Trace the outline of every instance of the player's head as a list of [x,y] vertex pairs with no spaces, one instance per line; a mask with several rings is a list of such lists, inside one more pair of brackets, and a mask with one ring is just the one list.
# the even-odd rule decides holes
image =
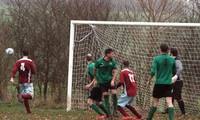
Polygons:
[[173,56],[177,57],[178,55],[178,50],[175,48],[171,48],[170,50],[170,54]]
[[87,62],[88,61],[92,61],[92,54],[87,54],[86,57]]
[[160,47],[161,52],[164,53],[168,53],[169,48],[167,44],[161,44]]
[[23,56],[28,56],[29,54],[30,53],[26,50],[23,50],[22,53]]
[[114,55],[114,50],[110,48],[106,49],[104,53],[106,57],[112,58]]
[[124,68],[125,67],[129,67],[129,61],[124,60],[123,63]]

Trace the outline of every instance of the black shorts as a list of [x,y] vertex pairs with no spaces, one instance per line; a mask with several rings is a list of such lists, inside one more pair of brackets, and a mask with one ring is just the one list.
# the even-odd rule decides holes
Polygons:
[[168,97],[172,97],[173,87],[173,85],[158,84],[155,84],[153,90],[153,97],[156,98]]
[[90,95],[91,96],[87,97],[97,102],[100,102],[102,99],[102,93],[100,87],[96,87],[92,88],[92,90],[90,91]]
[[116,89],[116,84],[115,86],[111,86],[111,82],[106,83],[101,84],[97,85],[99,86],[103,94],[103,92],[108,92],[110,90]]
[[176,81],[173,86],[173,99],[181,100],[182,99],[181,92],[182,94],[183,81]]

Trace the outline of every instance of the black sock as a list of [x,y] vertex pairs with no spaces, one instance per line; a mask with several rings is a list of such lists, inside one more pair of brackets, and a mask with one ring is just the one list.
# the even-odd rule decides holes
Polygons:
[[180,109],[183,115],[184,113],[185,115],[185,106],[183,100],[179,100],[181,101],[178,101],[178,104]]

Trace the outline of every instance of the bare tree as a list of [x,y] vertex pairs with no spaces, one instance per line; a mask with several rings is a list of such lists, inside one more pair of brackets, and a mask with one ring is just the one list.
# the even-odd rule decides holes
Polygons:
[[158,21],[162,22],[169,21],[176,21],[179,19],[176,19],[182,17],[183,13],[183,1],[179,0],[147,0],[139,0],[138,3],[140,7],[140,11],[146,22],[147,21],[158,22]]
[[[58,102],[65,101],[67,89],[67,78],[69,42],[69,24],[71,19],[108,20],[111,12],[111,7],[108,1],[101,0],[97,1],[91,0],[75,0],[71,1],[61,0],[33,0],[29,1],[25,0],[10,0],[5,2],[9,7],[8,11],[9,11],[12,21],[10,24],[9,31],[10,37],[16,45],[16,52],[19,53],[22,49],[27,48],[30,50],[30,55],[36,62],[38,71],[35,78],[36,92],[36,96],[38,95],[44,99],[45,101],[49,98],[53,98]],[[16,56],[20,56],[17,53]]]

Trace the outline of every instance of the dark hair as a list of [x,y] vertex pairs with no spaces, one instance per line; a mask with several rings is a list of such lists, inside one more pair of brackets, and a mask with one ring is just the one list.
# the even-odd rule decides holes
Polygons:
[[105,50],[104,54],[106,55],[112,53],[110,52],[114,52],[114,50],[110,48],[109,48]]
[[26,50],[23,50],[22,53],[23,56],[28,56],[29,54],[30,53]]
[[129,61],[125,61],[127,60],[123,61],[124,68],[125,67],[129,67]]
[[170,51],[170,53],[174,56],[178,56],[178,50],[175,48],[171,48]]
[[160,47],[161,51],[165,53],[167,53],[169,49],[167,44],[161,44]]

